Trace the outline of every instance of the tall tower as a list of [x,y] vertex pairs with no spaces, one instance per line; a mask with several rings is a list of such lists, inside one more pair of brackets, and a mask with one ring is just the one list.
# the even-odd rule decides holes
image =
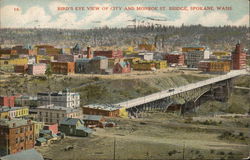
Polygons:
[[232,69],[237,70],[243,69],[246,68],[246,53],[243,51],[242,46],[240,43],[240,40],[236,45],[235,49],[232,53]]
[[87,57],[88,59],[92,59],[93,57],[92,50],[91,52],[91,47],[89,45],[87,48]]

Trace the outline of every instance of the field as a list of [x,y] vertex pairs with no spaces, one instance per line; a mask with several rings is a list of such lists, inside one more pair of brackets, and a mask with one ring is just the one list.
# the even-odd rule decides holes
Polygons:
[[[113,128],[106,128],[102,129],[98,128],[92,137],[81,138],[77,137],[68,137],[55,144],[44,147],[37,147],[38,151],[42,153],[47,158],[51,158],[57,160],[86,160],[90,160],[113,159],[115,147],[115,155],[116,159],[124,160],[147,159],[182,159],[184,155],[184,159],[240,159],[248,156],[250,137],[249,133],[250,117],[242,117],[236,116],[222,117],[218,116],[214,117],[180,117],[178,114],[168,113],[150,112],[152,113],[145,113],[143,118],[137,119],[123,119],[119,118],[111,119],[109,120],[117,122],[117,127]],[[74,149],[70,151],[64,151],[65,146],[74,145]],[[116,142],[114,148],[114,138]],[[206,123],[206,119],[209,123]]]

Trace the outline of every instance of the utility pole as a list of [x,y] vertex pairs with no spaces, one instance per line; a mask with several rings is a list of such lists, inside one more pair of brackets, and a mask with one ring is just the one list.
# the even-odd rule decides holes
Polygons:
[[185,142],[183,145],[183,152],[182,159],[184,160],[185,159],[184,154],[185,156]]
[[114,149],[113,153],[114,155],[113,156],[113,160],[117,159],[116,158],[115,155],[116,157],[116,138],[114,138],[114,146],[113,151]]

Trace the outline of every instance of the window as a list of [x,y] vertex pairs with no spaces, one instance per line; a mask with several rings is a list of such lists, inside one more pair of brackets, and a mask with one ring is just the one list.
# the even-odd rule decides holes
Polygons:
[[30,131],[32,131],[32,126],[30,126]]
[[16,144],[19,143],[19,140],[20,139],[16,138]]
[[46,117],[48,117],[48,112],[46,112]]
[[16,134],[18,134],[19,133],[19,129],[16,129]]
[[59,118],[59,113],[57,113],[57,118]]
[[31,134],[30,136],[30,140],[33,140],[33,136]]
[[23,133],[23,128],[20,128],[20,133]]

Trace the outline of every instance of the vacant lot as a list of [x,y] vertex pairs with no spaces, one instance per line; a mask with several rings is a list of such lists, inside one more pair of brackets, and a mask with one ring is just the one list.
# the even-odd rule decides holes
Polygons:
[[[114,153],[114,139],[116,140],[115,147],[116,154],[115,152],[116,159],[132,159],[182,159],[184,155],[184,159],[240,159],[243,157],[247,157],[249,150],[249,130],[250,118],[248,117],[241,118],[201,117],[186,117],[182,118],[175,114],[163,113],[145,113],[144,118],[138,119],[124,119],[116,118],[111,120],[116,122],[118,126],[114,128],[97,129],[93,136],[85,138],[75,137],[68,137],[57,144],[53,144],[47,147],[37,147],[38,151],[42,153],[46,158],[59,159],[57,160],[66,159],[92,159],[100,160],[103,159],[113,159]],[[74,145],[74,149],[70,151],[64,151],[64,148],[69,145]],[[230,137],[224,134],[226,133],[231,133]],[[214,123],[205,123],[206,120]],[[241,125],[236,124],[241,123]]]

